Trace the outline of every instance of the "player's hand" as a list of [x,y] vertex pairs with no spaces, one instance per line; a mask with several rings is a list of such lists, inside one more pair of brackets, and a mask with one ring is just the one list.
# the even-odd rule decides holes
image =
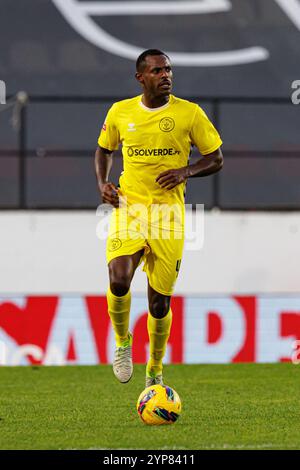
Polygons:
[[182,168],[169,170],[163,172],[156,178],[156,182],[163,188],[169,190],[184,182],[185,182],[188,177],[187,171],[186,167]]
[[109,182],[107,182],[100,186],[100,190],[103,202],[106,203],[110,204],[115,208],[119,207],[119,198],[118,189],[113,183]]

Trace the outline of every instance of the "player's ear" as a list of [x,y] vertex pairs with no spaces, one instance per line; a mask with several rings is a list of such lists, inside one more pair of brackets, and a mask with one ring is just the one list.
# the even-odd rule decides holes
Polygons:
[[135,75],[135,77],[140,84],[143,84],[144,80],[143,79],[143,74],[140,72],[136,72]]

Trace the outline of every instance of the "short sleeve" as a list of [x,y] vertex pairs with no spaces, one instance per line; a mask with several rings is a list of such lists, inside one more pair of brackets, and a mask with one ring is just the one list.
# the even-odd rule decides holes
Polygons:
[[204,155],[211,153],[218,149],[222,145],[222,141],[219,134],[212,123],[208,118],[205,112],[196,104],[196,108],[191,127],[190,136],[192,144],[196,145],[201,154]]
[[102,147],[112,151],[117,150],[120,142],[119,133],[117,126],[116,118],[115,105],[113,105],[108,112],[99,136],[98,141],[98,145]]

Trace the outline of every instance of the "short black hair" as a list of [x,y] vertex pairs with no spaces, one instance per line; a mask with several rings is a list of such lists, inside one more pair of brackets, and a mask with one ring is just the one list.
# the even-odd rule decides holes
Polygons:
[[145,60],[147,56],[152,56],[163,55],[169,59],[168,55],[162,51],[157,49],[147,49],[149,50],[145,50],[137,59],[136,64],[136,69],[138,72],[140,71],[144,68],[145,64]]

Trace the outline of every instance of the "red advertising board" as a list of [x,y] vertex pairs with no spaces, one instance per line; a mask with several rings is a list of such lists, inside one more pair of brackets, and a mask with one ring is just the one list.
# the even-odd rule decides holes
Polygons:
[[[207,363],[300,361],[300,296],[235,296],[193,297],[174,296],[172,300],[173,322],[165,359],[165,363]],[[53,364],[103,364],[112,362],[114,347],[114,337],[108,314],[105,296],[28,296],[12,298],[0,297],[0,365]],[[130,329],[134,334],[133,359],[135,363],[146,363],[148,352],[147,316],[148,308],[146,297],[132,297]]]

